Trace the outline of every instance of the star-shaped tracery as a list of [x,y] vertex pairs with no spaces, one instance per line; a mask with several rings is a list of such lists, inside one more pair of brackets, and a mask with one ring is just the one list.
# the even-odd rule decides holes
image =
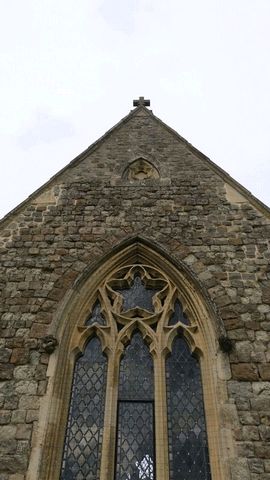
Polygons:
[[138,272],[134,277],[130,288],[124,289],[119,289],[118,292],[122,295],[123,299],[123,303],[122,307],[123,311],[136,308],[136,307],[144,309],[149,311],[153,311],[153,297],[157,290],[150,288],[147,289],[142,280]]
[[158,320],[163,308],[163,301],[167,294],[168,284],[166,279],[161,277],[159,273],[155,270],[142,265],[133,265],[122,269],[115,278],[111,278],[107,283],[107,290],[112,306],[112,311],[117,321],[124,325],[132,319],[143,319],[150,324],[154,323]]

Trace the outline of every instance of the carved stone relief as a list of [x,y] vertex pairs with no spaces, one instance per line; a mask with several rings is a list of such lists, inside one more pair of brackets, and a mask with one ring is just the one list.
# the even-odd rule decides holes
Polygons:
[[160,176],[158,171],[155,166],[146,160],[142,158],[139,158],[129,165],[129,166],[125,171],[123,177],[124,178],[131,181],[138,181],[150,179],[158,179]]

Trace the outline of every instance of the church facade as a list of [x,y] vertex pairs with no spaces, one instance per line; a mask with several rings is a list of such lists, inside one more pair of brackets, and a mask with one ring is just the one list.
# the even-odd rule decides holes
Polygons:
[[149,102],[140,97],[131,113],[3,219],[0,224],[1,343],[0,348],[0,480],[270,480],[270,210],[205,156],[148,110]]

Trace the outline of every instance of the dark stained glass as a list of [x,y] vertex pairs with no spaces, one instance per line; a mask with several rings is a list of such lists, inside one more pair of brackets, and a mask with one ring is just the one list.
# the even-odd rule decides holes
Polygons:
[[119,402],[118,417],[119,415],[117,442],[117,457],[116,480],[154,480],[154,451],[153,432],[154,428],[153,423],[153,402]]
[[68,421],[65,442],[61,476],[61,480],[99,480],[99,475],[102,440],[105,396],[105,392],[107,365],[106,357],[103,355],[99,339],[95,337],[87,344],[84,354],[77,361],[75,365]]
[[126,289],[119,289],[118,291],[122,295],[124,300],[122,310],[125,311],[137,307],[148,310],[149,311],[153,311],[153,305],[152,301],[153,295],[158,291],[154,289],[150,289],[146,288],[139,275],[136,275],[132,283],[130,288]]
[[117,441],[116,480],[155,480],[154,441],[154,406],[153,363],[152,358],[147,347],[144,343],[140,333],[136,332],[132,338],[131,342],[127,347],[120,364],[118,414]]
[[104,317],[101,312],[101,306],[99,301],[97,299],[96,303],[95,303],[91,314],[88,318],[85,324],[86,326],[90,326],[96,323],[102,326],[105,326],[106,324],[105,318]]
[[136,332],[133,336],[130,343],[126,348],[124,355],[120,363],[119,390],[119,400],[153,400],[154,396],[153,373],[153,363],[151,355],[147,346],[146,346],[140,333]]
[[172,326],[179,322],[179,321],[186,325],[189,325],[190,323],[185,314],[183,311],[182,305],[181,304],[179,300],[178,299],[176,301],[175,300],[174,311],[171,316],[168,325],[171,326]]
[[177,337],[173,345],[172,354],[168,357],[166,365],[168,415],[169,447],[170,476],[170,480],[211,480],[204,410],[200,368],[198,362],[191,354],[187,344],[183,338]]

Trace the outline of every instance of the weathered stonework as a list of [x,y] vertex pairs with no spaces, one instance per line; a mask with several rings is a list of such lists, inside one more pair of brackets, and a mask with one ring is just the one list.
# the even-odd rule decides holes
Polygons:
[[[42,449],[46,431],[46,412],[50,409],[54,380],[61,367],[58,358],[64,358],[63,345],[70,348],[67,332],[79,316],[76,298],[87,283],[93,289],[101,264],[119,253],[126,245],[145,242],[168,257],[194,284],[193,291],[198,291],[206,305],[211,305],[213,330],[216,336],[214,366],[218,388],[219,410],[215,415],[215,428],[224,443],[218,447],[222,454],[221,468],[224,480],[270,480],[270,246],[270,211],[210,161],[155,117],[144,106],[139,106],[119,124],[1,221],[0,242],[1,263],[0,272],[1,306],[0,373],[0,480],[43,480],[39,473],[42,462],[46,461]],[[219,350],[218,336],[226,334],[234,343],[234,349],[228,356]],[[60,344],[52,354],[40,348],[45,335],[54,335]],[[125,175],[137,158],[147,162]],[[211,425],[211,411],[206,414]],[[154,170],[145,168],[149,163]],[[62,445],[58,445],[60,458]],[[222,480],[215,475],[212,480]]]

